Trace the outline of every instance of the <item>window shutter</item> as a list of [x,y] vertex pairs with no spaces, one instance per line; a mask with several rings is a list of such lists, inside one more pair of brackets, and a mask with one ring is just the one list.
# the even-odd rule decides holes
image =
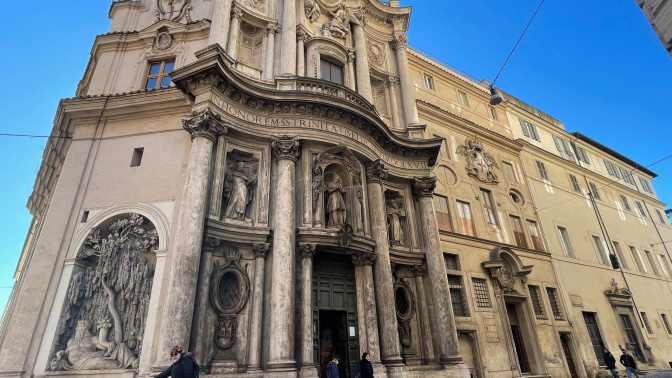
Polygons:
[[532,138],[532,137],[529,130],[527,122],[525,121],[521,118],[519,118],[519,119],[523,133],[526,137]]
[[529,124],[530,129],[533,135],[533,138],[538,141],[540,141],[540,138],[537,132],[536,128],[537,127],[532,124]]
[[560,139],[564,146],[564,148],[568,156],[573,157],[574,155],[568,141],[564,140],[565,139]]
[[561,156],[564,149],[564,147],[562,139],[561,139],[555,135],[552,135],[555,145],[557,149],[561,154]]

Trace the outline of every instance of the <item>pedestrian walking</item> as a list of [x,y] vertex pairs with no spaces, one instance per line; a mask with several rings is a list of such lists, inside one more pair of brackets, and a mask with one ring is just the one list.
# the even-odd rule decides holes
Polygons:
[[170,377],[175,378],[198,378],[198,366],[190,355],[185,354],[181,346],[175,346],[171,349],[170,353],[172,364],[163,372],[155,376],[154,378],[166,378]]
[[372,366],[370,362],[370,354],[366,352],[362,354],[362,359],[360,363],[360,375],[359,373],[360,378],[372,378],[374,377],[373,373],[373,369]]
[[339,378],[339,373],[338,369],[339,357],[334,355],[329,363],[328,362],[327,369],[327,378]]
[[614,378],[619,378],[618,371],[617,373],[616,366],[616,360],[612,353],[606,348],[604,348],[604,360],[606,364],[607,368],[612,374]]
[[639,376],[637,372],[637,365],[633,357],[627,354],[627,351],[624,349],[622,349],[622,354],[620,358],[620,363],[624,365],[626,367],[627,377],[631,378],[634,373],[635,377],[639,378]]

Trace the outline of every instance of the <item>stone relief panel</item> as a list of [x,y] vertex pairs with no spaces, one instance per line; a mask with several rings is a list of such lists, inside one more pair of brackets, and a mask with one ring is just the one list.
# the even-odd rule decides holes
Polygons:
[[49,370],[105,370],[138,368],[154,273],[155,255],[159,240],[155,226],[138,214],[127,214],[113,221],[106,230],[93,229],[76,257],[83,265],[89,265],[86,269],[73,275],[68,290],[54,347],[55,354],[50,363]]
[[258,180],[258,169],[259,163],[257,159],[251,154],[236,150],[232,150],[227,156],[228,166],[224,181],[223,202],[223,217],[225,221],[237,223],[252,224],[252,201],[254,197],[256,185]]
[[387,218],[388,235],[390,247],[399,246],[407,246],[406,227],[407,221],[407,217],[404,198],[399,192],[388,190],[385,193],[385,198]]
[[192,21],[190,16],[190,12],[192,8],[191,0],[157,0],[157,7],[158,9],[156,14],[157,22],[162,20],[179,21],[184,18],[188,24]]
[[495,158],[487,152],[485,151],[481,141],[474,137],[475,138],[466,138],[464,145],[459,145],[455,152],[465,157],[466,163],[466,170],[469,176],[473,177],[483,182],[497,184],[499,181],[498,177],[494,172],[494,168],[499,168]]
[[367,53],[370,65],[374,66],[379,70],[383,71],[387,70],[387,61],[386,57],[387,51],[385,45],[374,42],[375,41],[367,40]]
[[342,1],[334,11],[329,11],[328,14],[330,18],[327,22],[322,25],[322,36],[329,37],[345,38],[350,32],[350,27],[349,23],[352,16],[346,7],[344,2]]
[[256,12],[263,15],[266,15],[268,10],[268,5],[267,0],[243,0],[242,3],[243,6]]
[[304,5],[304,10],[306,18],[311,22],[311,23],[316,21],[320,17],[322,13],[321,8],[318,3],[314,0],[305,0]]
[[264,30],[248,23],[243,22],[241,26],[238,41],[237,58],[238,62],[258,70],[262,70],[262,50],[263,34]]

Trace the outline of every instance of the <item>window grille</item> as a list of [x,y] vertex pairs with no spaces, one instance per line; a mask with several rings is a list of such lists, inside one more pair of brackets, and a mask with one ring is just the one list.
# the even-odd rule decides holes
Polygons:
[[473,285],[477,307],[488,308],[492,307],[487,287],[487,283],[486,279],[478,278],[472,278]]
[[462,276],[456,275],[448,275],[449,287],[453,309],[454,316],[459,317],[465,317],[469,316],[466,299],[464,293],[464,288],[463,283]]
[[555,320],[561,321],[564,320],[559,302],[557,295],[557,290],[554,288],[546,288],[553,315]]
[[536,318],[539,320],[546,320],[548,319],[543,306],[541,298],[540,290],[538,286],[528,285],[531,300]]

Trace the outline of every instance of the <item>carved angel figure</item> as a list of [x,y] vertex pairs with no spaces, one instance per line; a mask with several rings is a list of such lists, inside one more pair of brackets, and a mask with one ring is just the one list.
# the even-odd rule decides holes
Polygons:
[[338,37],[343,38],[349,33],[349,27],[348,23],[349,19],[347,10],[344,3],[341,3],[337,9],[332,12],[330,10],[329,14],[332,18],[329,22],[328,29],[332,34]]
[[403,229],[403,221],[406,217],[406,213],[403,209],[402,201],[397,201],[394,199],[388,199],[386,205],[387,209],[388,226],[388,230],[390,245],[392,246],[396,245],[401,246],[405,246],[405,237]]
[[326,210],[328,217],[328,227],[342,227],[346,222],[346,208],[343,196],[346,192],[346,190],[342,188],[340,178],[336,175],[333,180],[327,185],[326,192],[328,196],[327,199],[327,206]]
[[321,15],[321,10],[319,6],[315,0],[305,0],[304,9],[306,17],[308,18],[310,22],[313,22],[317,20]]
[[253,186],[257,181],[257,177],[249,177],[245,171],[245,163],[241,161],[234,164],[228,171],[225,177],[225,182],[224,195],[229,198],[224,215],[225,218],[237,220],[245,220],[245,216],[246,210],[253,197]]

